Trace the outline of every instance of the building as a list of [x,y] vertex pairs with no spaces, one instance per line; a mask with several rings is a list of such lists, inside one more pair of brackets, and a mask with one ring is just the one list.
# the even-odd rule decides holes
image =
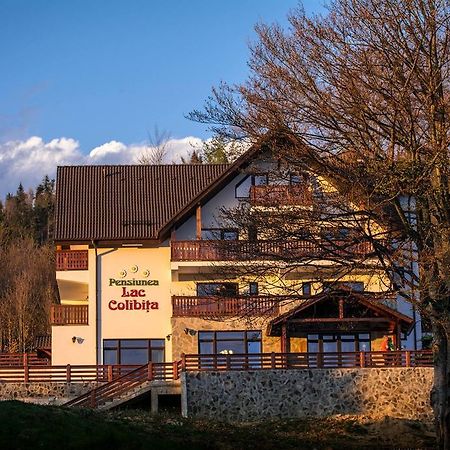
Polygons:
[[[182,354],[252,354],[277,352],[314,354],[371,351],[381,350],[389,335],[396,347],[417,348],[420,338],[420,324],[412,307],[387,293],[388,284],[373,260],[366,271],[361,268],[341,274],[338,282],[327,272],[337,262],[318,256],[319,249],[298,239],[284,243],[249,228],[244,232],[224,222],[220,211],[244,204],[261,215],[269,216],[276,202],[291,208],[310,208],[314,200],[310,175],[289,173],[289,168],[271,157],[263,147],[254,147],[232,165],[99,166],[59,167],[57,175],[56,242],[56,274],[61,302],[52,308],[52,365],[137,364],[178,360]],[[269,267],[272,259],[280,260],[286,251],[299,257],[294,269],[284,274],[277,281],[252,271],[256,261],[261,267]],[[357,257],[370,255],[371,247],[366,241],[354,246]],[[272,184],[271,171],[282,164],[285,179]],[[314,255],[314,262],[301,263],[309,255]],[[416,337],[413,343],[411,329]]]

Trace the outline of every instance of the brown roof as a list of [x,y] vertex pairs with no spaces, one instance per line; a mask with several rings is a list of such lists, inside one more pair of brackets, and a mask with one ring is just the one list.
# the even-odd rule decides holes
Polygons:
[[56,187],[57,195],[55,232],[54,241],[127,240],[152,240],[160,238],[161,230],[166,230],[169,224],[193,203],[233,166],[225,164],[201,164],[197,165],[142,165],[86,166],[58,166]]

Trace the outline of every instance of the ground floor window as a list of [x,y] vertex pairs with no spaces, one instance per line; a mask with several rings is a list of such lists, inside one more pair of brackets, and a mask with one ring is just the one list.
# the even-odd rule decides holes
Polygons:
[[199,354],[224,354],[261,353],[262,349],[261,338],[261,331],[199,331],[198,335],[199,345]]
[[141,365],[151,362],[165,362],[165,339],[109,339],[103,341],[103,360],[104,364]]
[[308,334],[308,353],[319,353],[346,352],[369,351],[371,350],[371,344],[370,333],[331,333],[327,334]]

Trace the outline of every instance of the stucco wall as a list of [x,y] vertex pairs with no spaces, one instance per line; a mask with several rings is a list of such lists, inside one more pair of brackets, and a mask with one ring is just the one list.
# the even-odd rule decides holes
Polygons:
[[433,368],[372,368],[370,369],[332,369],[259,371],[247,372],[190,372],[182,374],[182,382],[185,387],[183,394],[183,415],[191,417],[204,417],[234,421],[242,421],[281,417],[318,417],[336,414],[358,414],[379,418],[387,415],[400,418],[427,420],[432,418],[432,411],[428,401],[433,377]]

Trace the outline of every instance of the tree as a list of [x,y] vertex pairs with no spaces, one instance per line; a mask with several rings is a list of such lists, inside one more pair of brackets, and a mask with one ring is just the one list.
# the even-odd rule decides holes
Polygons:
[[161,131],[155,126],[153,133],[148,133],[148,143],[145,149],[142,153],[138,158],[138,163],[144,165],[155,165],[164,164],[165,159],[167,155],[168,149],[168,145],[170,138],[170,133],[166,130]]
[[[449,46],[450,5],[444,0],[334,0],[325,16],[307,17],[301,8],[291,13],[287,31],[276,25],[257,25],[258,40],[251,49],[250,75],[246,83],[236,87],[223,85],[214,90],[203,111],[195,111],[189,116],[195,120],[210,124],[216,133],[237,138],[250,137],[255,140],[268,133],[277,136],[277,145],[273,147],[275,153],[299,168],[308,168],[331,183],[346,200],[351,202],[364,222],[381,224],[386,241],[394,245],[382,245],[369,234],[382,266],[395,285],[405,291],[417,287],[421,293],[416,305],[431,321],[434,338],[435,371],[432,399],[440,448],[450,448],[450,250],[449,129],[450,125]],[[410,270],[402,270],[408,249],[418,265],[420,277],[416,276],[413,263]]]

